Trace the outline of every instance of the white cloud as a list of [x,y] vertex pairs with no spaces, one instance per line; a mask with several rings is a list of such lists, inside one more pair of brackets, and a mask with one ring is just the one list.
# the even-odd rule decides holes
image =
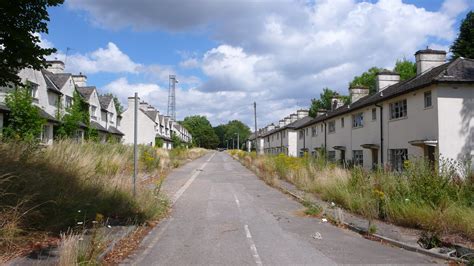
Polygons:
[[[141,65],[132,61],[129,56],[122,52],[115,43],[109,42],[105,48],[100,48],[90,53],[84,54],[78,54],[78,53],[67,56],[67,62],[66,66],[67,70],[74,73],[79,72],[90,74],[101,72],[122,73],[137,73]],[[61,57],[66,57],[63,53]]]
[[[73,9],[85,10],[93,22],[102,27],[117,29],[130,27],[137,30],[199,31],[203,34],[209,34],[218,44],[200,56],[185,57],[178,65],[182,68],[200,68],[206,78],[202,81],[195,77],[184,77],[192,81],[193,89],[179,92],[180,98],[188,113],[196,112],[209,115],[217,122],[226,117],[230,118],[241,117],[250,124],[251,112],[245,116],[238,109],[236,102],[247,104],[257,100],[264,110],[273,110],[262,117],[263,123],[277,120],[294,108],[303,107],[326,86],[347,93],[347,85],[352,77],[373,66],[391,68],[396,60],[405,57],[412,60],[415,51],[428,45],[434,48],[443,48],[455,38],[457,31],[454,27],[457,17],[469,7],[467,0],[446,0],[438,11],[430,11],[412,4],[406,4],[399,0],[380,0],[376,2],[362,2],[354,0],[320,0],[316,1],[294,0],[273,1],[269,0],[247,2],[203,0],[162,1],[138,0],[132,2],[124,0],[68,0],[67,5]],[[166,80],[168,74],[175,71],[173,66],[140,66],[134,68],[133,63],[129,69],[146,73],[161,81]],[[85,57],[91,61],[98,61],[90,56]]]

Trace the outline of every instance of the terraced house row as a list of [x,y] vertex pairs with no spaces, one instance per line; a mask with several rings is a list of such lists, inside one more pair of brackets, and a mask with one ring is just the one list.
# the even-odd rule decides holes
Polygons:
[[[409,80],[401,81],[398,73],[387,71],[379,72],[376,79],[377,92],[369,96],[368,89],[359,87],[349,88],[351,103],[345,104],[337,97],[333,98],[331,110],[320,110],[316,117],[309,117],[307,111],[301,110],[295,114],[280,120],[278,125],[271,125],[259,130],[257,141],[259,152],[270,154],[284,153],[290,156],[301,156],[306,153],[317,157],[320,151],[325,153],[329,160],[358,165],[369,168],[379,165],[388,166],[395,170],[402,170],[404,161],[413,156],[422,156],[433,161],[443,158],[470,162],[474,168],[474,59],[460,58],[446,63],[446,51],[426,49],[417,51],[415,55],[416,59],[417,75]],[[255,135],[251,139],[255,146]]]
[[[86,103],[89,110],[89,125],[80,123],[75,135],[76,140],[84,140],[86,129],[91,128],[96,130],[100,141],[104,142],[112,138],[120,142],[131,143],[126,140],[133,139],[133,131],[127,130],[133,127],[133,118],[128,115],[129,109],[123,114],[118,114],[112,95],[100,95],[96,87],[87,84],[87,77],[82,74],[74,75],[70,73],[65,73],[65,64],[61,61],[54,61],[48,61],[49,67],[41,70],[23,69],[18,73],[22,83],[27,84],[30,90],[34,105],[38,107],[41,115],[48,122],[43,126],[42,133],[38,137],[43,144],[49,145],[53,143],[55,135],[55,126],[61,124],[60,117],[72,106],[75,92],[79,94]],[[159,130],[152,129],[148,134],[154,135],[153,139],[158,138],[164,139],[163,148],[172,148],[171,137],[174,133],[184,142],[189,141],[190,137],[188,132],[165,115],[156,121]],[[10,111],[5,103],[5,98],[15,87],[0,87],[0,133],[8,121]],[[146,125],[138,124],[138,132],[142,134],[147,130]],[[154,145],[154,142],[141,142],[140,144]]]

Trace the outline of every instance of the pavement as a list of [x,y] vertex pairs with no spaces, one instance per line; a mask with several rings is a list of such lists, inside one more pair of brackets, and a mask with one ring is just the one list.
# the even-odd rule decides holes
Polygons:
[[213,152],[173,171],[166,180],[162,189],[172,198],[173,206],[170,216],[164,220],[144,239],[139,250],[123,263],[137,265],[325,265],[348,264],[439,264],[447,262],[366,239],[352,231],[336,227],[328,223],[323,223],[318,219],[302,215],[304,207],[299,203],[280,191],[267,185],[251,172],[224,152]]

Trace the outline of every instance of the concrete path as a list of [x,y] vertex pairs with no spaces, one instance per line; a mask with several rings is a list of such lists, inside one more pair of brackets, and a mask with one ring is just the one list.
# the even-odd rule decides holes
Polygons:
[[318,219],[301,216],[303,206],[279,191],[270,187],[224,152],[214,152],[188,164],[169,175],[163,188],[175,202],[171,215],[157,226],[143,242],[140,251],[124,263],[138,265],[295,265],[299,264],[318,265],[351,264],[422,264],[441,263],[433,258],[367,240],[355,233],[339,228],[327,223],[321,223]]

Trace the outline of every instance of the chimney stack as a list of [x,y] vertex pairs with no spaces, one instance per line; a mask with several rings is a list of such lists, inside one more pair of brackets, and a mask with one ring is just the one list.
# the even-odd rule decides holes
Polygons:
[[285,120],[283,119],[279,121],[279,125],[280,127],[284,127],[286,124],[285,125]]
[[327,110],[323,109],[319,109],[316,113],[316,117],[318,117],[327,113]]
[[297,114],[290,114],[290,123],[292,123],[298,120],[298,118]]
[[350,87],[349,90],[351,99],[351,103],[353,103],[366,96],[369,95],[369,89],[365,87],[361,86],[353,86],[355,87]]
[[79,87],[85,87],[87,84],[87,76],[82,74],[83,73],[79,73],[79,75],[72,75],[72,78],[75,85]]
[[273,123],[271,124],[266,127],[267,129],[267,131],[271,131],[271,130],[275,129],[275,125]]
[[386,88],[399,82],[400,80],[400,75],[397,73],[392,71],[384,70],[379,72],[378,71],[376,78],[376,88],[377,92],[383,91]]
[[58,60],[54,60],[52,61],[47,61],[48,66],[47,69],[49,71],[55,74],[60,73],[64,73],[65,66],[64,62]]
[[434,50],[430,49],[427,47],[428,48],[424,50],[420,50],[415,53],[417,71],[417,75],[420,75],[433,68],[441,65],[445,63],[446,59],[446,52],[442,50]]
[[147,111],[149,106],[149,104],[147,102],[143,101],[139,103],[139,108],[144,111]]
[[[128,97],[128,109],[134,110],[135,102],[135,97]],[[140,100],[139,96],[137,101],[139,102]]]
[[340,107],[343,106],[343,103],[338,94],[336,94],[332,97],[331,102],[331,110],[335,110]]
[[291,123],[291,118],[290,117],[286,117],[284,118],[285,124],[285,126]]
[[309,115],[309,111],[308,110],[300,109],[301,110],[297,110],[297,116],[298,120],[303,118]]

